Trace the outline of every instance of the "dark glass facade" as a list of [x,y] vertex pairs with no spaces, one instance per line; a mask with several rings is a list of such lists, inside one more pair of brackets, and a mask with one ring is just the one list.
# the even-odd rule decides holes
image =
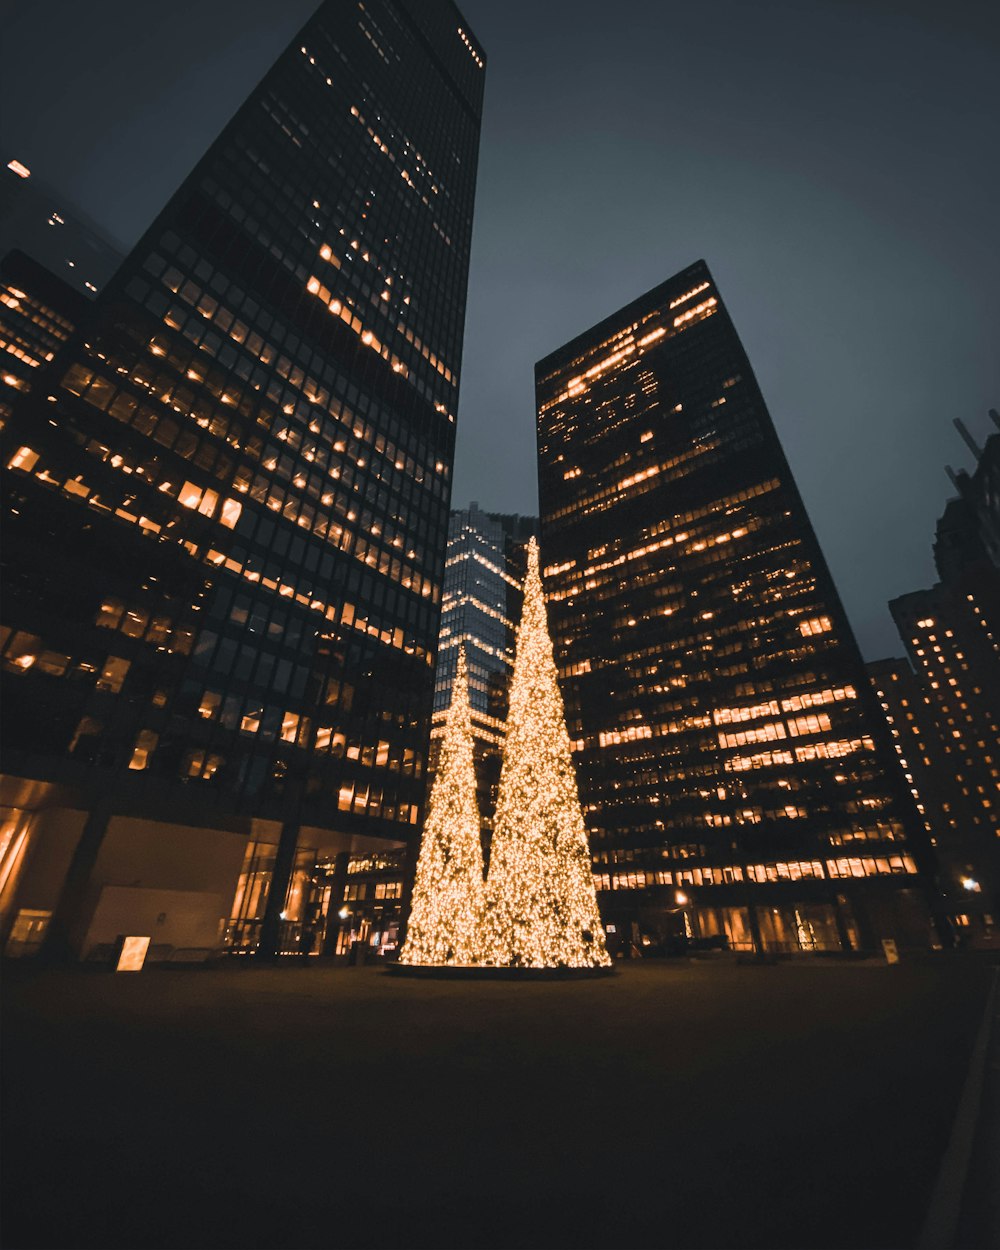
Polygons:
[[932,940],[922,871],[921,826],[898,768],[857,647],[745,353],[708,268],[701,261],[625,307],[536,366],[543,573],[555,646],[609,941],[625,949],[687,942],[791,950],[873,947],[881,937],[926,944]]
[[4,642],[4,768],[15,777],[60,785],[86,817],[52,924],[81,933],[112,823],[125,813],[246,835],[272,846],[272,888],[260,916],[264,948],[281,948],[280,917],[297,852],[335,853],[410,840],[421,816],[447,530],[483,81],[483,54],[450,0],[374,0],[359,5],[327,0],[269,71],[102,292],[92,318],[15,411],[3,436],[6,471]]
[[0,161],[0,256],[12,251],[24,252],[86,299],[91,299],[104,287],[122,261],[122,254],[80,208],[60,192],[44,183],[17,157],[5,151]]
[[13,249],[0,259],[0,429],[11,415],[14,401],[29,392],[36,377],[68,340],[75,327],[85,316],[88,302],[86,298],[46,268],[21,251]]
[[527,540],[537,533],[537,519],[513,514],[484,513],[474,501],[466,508],[451,512],[435,684],[433,741],[436,745],[443,729],[457,667],[459,646],[465,645],[480,815],[483,828],[484,850],[488,853],[505,730],[509,680],[513,670],[517,627],[520,618]]

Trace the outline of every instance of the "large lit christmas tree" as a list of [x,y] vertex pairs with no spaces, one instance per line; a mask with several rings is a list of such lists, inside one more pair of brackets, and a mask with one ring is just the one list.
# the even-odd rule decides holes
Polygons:
[[400,963],[414,965],[467,965],[475,962],[480,940],[484,895],[483,864],[465,653],[460,646],[456,675],[435,777],[430,796],[415,881],[405,943],[400,955]]
[[581,808],[545,610],[535,540],[529,544],[523,608],[510,691],[510,704],[487,882],[481,962],[495,966],[592,968],[611,966],[596,899],[587,834]]

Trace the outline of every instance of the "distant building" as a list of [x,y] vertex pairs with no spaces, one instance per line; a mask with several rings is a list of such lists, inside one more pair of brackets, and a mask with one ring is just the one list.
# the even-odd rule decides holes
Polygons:
[[990,856],[995,850],[976,827],[971,808],[956,776],[952,738],[941,733],[936,696],[920,673],[914,671],[907,659],[901,658],[871,662],[866,667],[887,721],[901,767],[922,818],[937,859],[936,887],[943,897],[947,915],[957,941],[991,942],[999,937],[991,888],[996,875],[991,869]]
[[974,472],[951,475],[961,494],[947,503],[936,529],[934,556],[940,581],[932,587],[898,597],[888,605],[916,674],[936,743],[932,756],[935,788],[942,795],[934,824],[934,836],[944,871],[943,886],[952,914],[966,917],[957,921],[959,929],[978,926],[973,938],[989,937],[1000,923],[1000,622],[1000,570],[996,562],[1000,488],[1000,433],[994,433],[980,450],[960,424],[964,436],[979,458]]
[[0,424],[5,424],[11,414],[13,401],[30,390],[34,380],[60,349],[86,314],[90,302],[75,289],[24,253],[14,250],[0,258]]
[[542,557],[551,626],[605,921],[620,948],[691,941],[790,951],[877,947],[881,938],[914,945],[931,942],[927,840],[897,762],[853,635],[742,344],[706,264],[699,262],[622,308],[536,365]]
[[83,212],[63,195],[39,180],[24,163],[10,155],[4,155],[0,172],[0,257],[13,250],[24,252],[85,297],[93,298],[107,283],[122,261],[122,253]]
[[8,420],[15,397],[28,391],[41,366],[48,364],[92,306],[96,296],[121,263],[123,256],[77,208],[38,180],[23,162],[8,156],[0,169],[0,424]]
[[514,661],[516,632],[520,616],[526,542],[537,533],[537,518],[484,512],[473,501],[468,508],[451,512],[435,685],[433,738],[439,737],[450,700],[460,643],[466,648],[480,811],[486,851],[492,826],[506,717],[508,684]]
[[367,0],[363,7],[325,0],[251,93],[100,294],[85,332],[76,331],[13,410],[3,434],[5,592],[2,604],[3,751],[0,906],[9,947],[88,955],[123,933],[151,934],[157,948],[207,951],[222,941],[266,956],[300,950],[304,935],[329,950],[339,947],[342,918],[321,909],[331,893],[302,888],[309,865],[400,850],[420,834],[450,498],[483,86],[483,52],[451,0]]

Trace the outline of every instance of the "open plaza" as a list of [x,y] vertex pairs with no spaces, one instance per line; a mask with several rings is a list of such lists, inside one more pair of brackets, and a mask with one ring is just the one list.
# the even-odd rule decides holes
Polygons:
[[[974,1059],[995,970],[986,954],[938,954],[899,963],[814,959],[741,965],[732,958],[618,964],[615,976],[595,982],[411,981],[388,977],[381,967],[333,967],[316,958],[300,968],[151,969],[132,975],[89,969],[8,968],[5,1021],[5,1244],[11,1247],[782,1247],[909,1247],[921,1243]],[[945,1183],[955,1246],[985,1246],[990,1219],[989,1138],[997,1129],[989,1070],[969,1163]]]

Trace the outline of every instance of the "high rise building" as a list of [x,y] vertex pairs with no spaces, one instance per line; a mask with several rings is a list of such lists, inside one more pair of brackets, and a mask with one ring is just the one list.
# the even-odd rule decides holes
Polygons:
[[468,508],[451,512],[435,688],[433,738],[441,734],[456,671],[459,645],[465,644],[480,814],[483,823],[484,849],[488,852],[506,719],[508,686],[514,663],[516,632],[520,616],[527,540],[537,533],[537,519],[513,514],[484,513],[474,501]]
[[77,207],[38,180],[24,163],[12,157],[0,169],[0,426],[9,418],[15,397],[28,391],[41,366],[53,359],[56,351],[84,318],[95,296],[120,264],[123,257]]
[[24,162],[6,153],[0,161],[0,257],[12,251],[23,252],[85,298],[91,299],[103,288],[121,262],[122,254],[87,215],[63,194],[39,179]]
[[86,332],[76,333],[13,413],[3,437],[6,484],[4,633],[4,822],[9,838],[4,906],[19,950],[46,943],[86,954],[122,933],[148,934],[159,948],[207,949],[222,938],[265,954],[323,941],[325,878],[313,865],[401,848],[416,835],[422,807],[449,505],[485,56],[451,0],[326,0],[240,108],[102,292]]
[[88,300],[80,293],[23,252],[13,250],[0,258],[0,427],[10,417],[14,400],[29,391],[40,369],[52,359],[87,313]]
[[877,946],[878,939],[927,944],[931,938],[920,826],[853,636],[744,349],[706,264],[700,261],[602,321],[536,365],[542,556],[550,619],[604,914],[612,943],[653,945],[681,940],[787,950]]
[[935,693],[904,657],[870,663],[866,667],[887,721],[900,764],[932,844],[939,869],[937,881],[944,909],[957,941],[991,944],[1000,938],[996,925],[995,884],[996,849],[977,825],[977,812],[955,767],[954,740],[941,732]]
[[901,595],[888,605],[914,669],[929,725],[934,790],[940,795],[932,830],[943,869],[942,888],[959,932],[977,941],[995,937],[1000,907],[1000,599],[1000,571],[995,560],[1000,527],[1000,433],[994,433],[980,449],[960,423],[956,423],[978,458],[975,472],[951,475],[960,493],[947,503],[935,529],[934,556],[939,580],[932,588]]

